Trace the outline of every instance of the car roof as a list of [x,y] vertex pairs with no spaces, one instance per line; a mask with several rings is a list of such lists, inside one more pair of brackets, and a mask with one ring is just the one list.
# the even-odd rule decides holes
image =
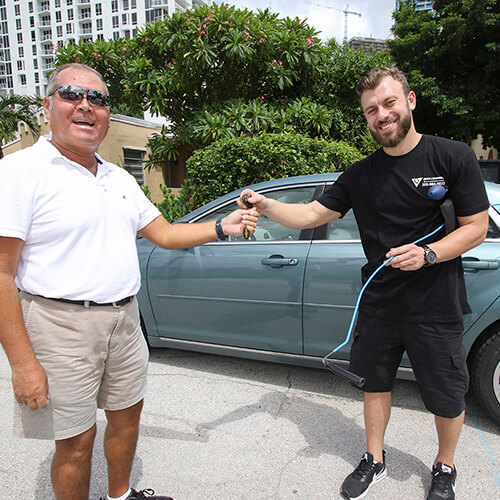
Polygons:
[[336,181],[340,175],[337,171],[336,173],[316,174],[289,177],[276,179],[262,182],[246,186],[222,196],[211,202],[202,206],[181,218],[177,222],[183,222],[192,219],[217,206],[233,200],[239,196],[239,193],[245,189],[249,188],[255,191],[262,191],[273,188],[278,186],[283,187],[300,185],[305,184],[316,184],[332,182]]

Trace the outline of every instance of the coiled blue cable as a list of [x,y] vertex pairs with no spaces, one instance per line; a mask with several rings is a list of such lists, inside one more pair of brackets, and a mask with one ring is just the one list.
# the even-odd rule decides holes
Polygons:
[[[370,276],[360,291],[355,305],[353,314],[347,334],[344,342],[340,344],[324,357],[323,360],[324,361],[331,355],[338,351],[347,344],[349,343],[356,320],[358,312],[360,302],[364,291],[372,280],[380,270],[384,268],[394,257],[391,257],[382,263]],[[442,229],[444,228],[445,224],[442,224],[434,230],[428,234],[418,239],[410,244],[416,244],[432,236]]]

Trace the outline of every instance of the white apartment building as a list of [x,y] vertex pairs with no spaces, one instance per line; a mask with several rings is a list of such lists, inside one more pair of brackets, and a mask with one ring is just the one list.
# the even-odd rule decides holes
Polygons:
[[47,76],[54,64],[54,49],[59,44],[75,43],[103,39],[132,38],[139,28],[146,23],[162,19],[177,10],[184,10],[207,3],[203,0],[0,0],[0,93],[7,93],[23,95],[44,95],[47,82]]

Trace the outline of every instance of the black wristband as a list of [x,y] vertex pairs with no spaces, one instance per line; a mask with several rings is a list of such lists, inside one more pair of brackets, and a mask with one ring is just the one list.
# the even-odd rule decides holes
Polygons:
[[223,241],[227,240],[227,236],[223,231],[222,225],[221,223],[222,219],[218,219],[215,224],[215,228],[218,238],[218,239]]

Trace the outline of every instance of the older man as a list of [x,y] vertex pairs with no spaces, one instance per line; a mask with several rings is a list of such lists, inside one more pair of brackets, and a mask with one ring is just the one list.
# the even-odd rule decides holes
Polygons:
[[0,164],[0,338],[11,365],[13,390],[17,404],[14,422],[16,434],[26,437],[56,440],[51,472],[53,489],[58,499],[88,499],[92,452],[96,431],[96,408],[103,408],[108,420],[103,444],[108,467],[109,499],[170,498],[154,495],[151,490],[135,491],[129,484],[146,384],[148,352],[141,330],[136,295],[140,285],[139,267],[135,244],[137,232],[157,245],[166,248],[183,248],[205,243],[227,234],[241,234],[245,225],[253,232],[258,215],[253,210],[238,210],[218,222],[170,225],[142,192],[132,176],[122,169],[103,160],[96,152],[109,129],[110,111],[106,85],[99,73],[82,64],[69,64],[57,68],[50,76],[43,108],[52,130],[51,140],[40,138],[34,146],[7,156]]
[[[365,378],[364,410],[367,447],[360,464],[346,479],[341,488],[343,498],[354,500],[364,497],[371,485],[383,479],[387,475],[383,442],[390,415],[393,381],[404,350],[408,353],[426,407],[434,414],[438,438],[438,450],[432,469],[432,483],[427,500],[454,500],[456,474],[454,455],[463,423],[468,376],[462,338],[463,314],[469,312],[460,255],[483,241],[488,229],[488,201],[477,161],[471,149],[465,144],[438,137],[419,134],[415,128],[412,113],[416,106],[416,95],[409,87],[405,76],[398,68],[375,68],[358,83],[361,103],[371,134],[382,147],[367,158],[349,167],[319,199],[307,205],[284,204],[248,190],[249,199],[261,213],[287,226],[295,228],[313,228],[340,217],[352,208],[358,224],[368,264],[362,269],[364,282],[385,259],[393,258],[366,289],[360,308],[358,321],[351,352],[351,371]],[[420,246],[410,243],[428,234],[444,221],[439,206],[446,197],[455,204],[459,227],[446,236],[443,231]]]

